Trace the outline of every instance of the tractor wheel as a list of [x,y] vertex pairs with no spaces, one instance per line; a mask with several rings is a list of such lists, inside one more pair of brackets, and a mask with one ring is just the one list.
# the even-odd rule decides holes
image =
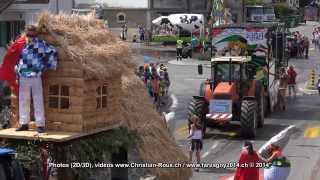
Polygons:
[[203,98],[201,98],[193,97],[193,98],[190,103],[188,107],[188,128],[190,132],[191,124],[191,117],[194,115],[198,116],[201,120],[203,128],[203,133],[205,137],[206,131],[206,125],[207,127],[206,118],[206,114],[207,104]]
[[256,134],[257,122],[257,106],[255,101],[249,100],[243,100],[241,106],[241,116],[240,118],[242,135],[246,137],[253,138],[255,138]]
[[264,124],[265,112],[265,100],[263,87],[258,85],[256,94],[257,104],[257,126],[258,128],[262,128]]

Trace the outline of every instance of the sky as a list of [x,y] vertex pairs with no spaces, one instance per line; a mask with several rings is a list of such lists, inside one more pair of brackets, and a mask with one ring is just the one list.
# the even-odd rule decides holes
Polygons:
[[136,8],[147,8],[148,6],[148,0],[75,0],[76,5],[79,4],[84,3],[88,4],[89,3],[101,2],[107,4],[108,6],[115,7],[120,7],[127,8],[125,7]]

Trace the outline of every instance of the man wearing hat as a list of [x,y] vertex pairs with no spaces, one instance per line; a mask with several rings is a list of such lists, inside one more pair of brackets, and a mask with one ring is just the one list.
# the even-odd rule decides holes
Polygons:
[[38,132],[42,134],[45,130],[45,120],[44,107],[43,96],[42,81],[41,77],[43,70],[50,69],[55,70],[57,66],[57,52],[55,48],[51,46],[45,41],[37,37],[37,28],[32,25],[26,28],[26,43],[21,53],[20,58],[16,67],[16,72],[19,79],[19,121],[20,127],[15,130],[18,131],[23,131],[28,130],[28,123],[30,119],[30,94],[32,93],[33,102],[34,108],[34,114]]

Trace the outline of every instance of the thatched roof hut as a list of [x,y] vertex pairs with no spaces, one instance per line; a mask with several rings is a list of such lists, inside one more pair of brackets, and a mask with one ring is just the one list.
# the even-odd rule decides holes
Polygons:
[[[164,163],[187,162],[187,158],[179,149],[174,140],[169,134],[164,121],[159,114],[154,108],[143,83],[134,73],[135,66],[130,60],[130,55],[128,46],[111,35],[111,32],[105,29],[103,22],[96,20],[92,17],[68,16],[61,15],[57,16],[46,14],[41,14],[38,25],[40,37],[57,48],[59,58],[57,71],[50,72],[46,72],[43,77],[44,85],[44,93],[47,127],[50,130],[59,130],[79,132],[89,131],[98,128],[111,126],[117,123],[131,130],[136,130],[142,141],[142,144],[138,148],[142,161],[147,162]],[[159,176],[161,180],[168,180],[172,179],[181,180],[186,180],[190,178],[191,174],[191,169],[181,168],[171,168],[167,169],[150,169],[150,171]]]

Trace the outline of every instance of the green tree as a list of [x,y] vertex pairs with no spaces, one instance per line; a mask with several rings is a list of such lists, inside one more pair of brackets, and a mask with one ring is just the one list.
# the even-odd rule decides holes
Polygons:
[[246,0],[243,2],[247,5],[258,5],[263,4],[263,1],[261,0]]
[[274,6],[276,17],[279,18],[283,16],[287,16],[293,14],[295,11],[289,7],[286,3],[277,3],[279,4],[275,4]]

